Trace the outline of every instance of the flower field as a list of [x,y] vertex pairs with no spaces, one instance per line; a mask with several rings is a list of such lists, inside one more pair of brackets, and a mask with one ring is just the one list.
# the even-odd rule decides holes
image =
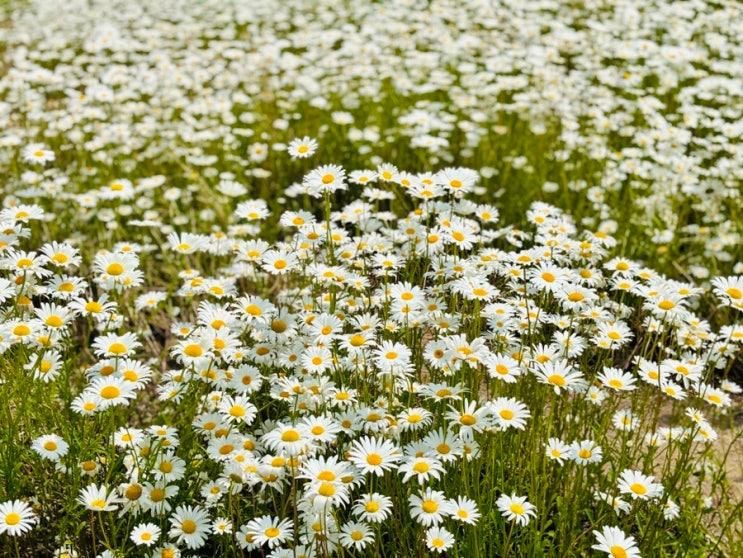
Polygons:
[[0,6],[0,557],[113,558],[263,557],[268,558],[385,557],[733,557],[743,555],[743,55],[743,6],[731,0],[389,0],[33,0]]

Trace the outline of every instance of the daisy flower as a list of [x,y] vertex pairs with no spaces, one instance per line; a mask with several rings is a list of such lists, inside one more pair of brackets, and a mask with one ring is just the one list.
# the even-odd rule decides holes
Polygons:
[[444,493],[427,488],[420,496],[414,494],[409,497],[410,512],[411,518],[426,527],[432,525],[436,525],[442,522],[447,508],[447,502]]
[[323,417],[307,417],[302,420],[302,426],[315,443],[332,443],[341,429],[334,420]]
[[381,494],[376,493],[372,493],[363,496],[356,501],[352,509],[353,513],[365,521],[375,523],[379,523],[385,520],[391,512],[392,508],[392,502],[390,498]]
[[21,500],[13,500],[0,503],[0,535],[5,534],[12,536],[20,536],[31,530],[36,522],[37,518],[31,507]]
[[341,505],[345,505],[348,501],[348,490],[343,484],[333,481],[326,481],[310,482],[305,488],[305,496],[314,508],[326,512],[333,508]]
[[720,277],[712,280],[712,285],[714,288],[714,293],[727,304],[738,310],[743,310],[743,276],[733,276],[729,277]]
[[441,474],[444,470],[443,465],[436,459],[428,457],[413,457],[405,460],[399,467],[399,472],[404,475],[403,482],[406,482],[415,476],[419,484],[424,484],[431,478],[438,480]]
[[41,247],[41,252],[51,264],[62,268],[80,265],[81,259],[78,250],[68,243],[60,243],[54,241]]
[[296,138],[289,143],[288,152],[292,159],[302,159],[310,157],[316,152],[318,145],[317,141],[310,137],[306,136],[302,138]]
[[53,162],[55,159],[55,154],[44,145],[40,143],[33,143],[24,147],[22,154],[23,160],[30,163],[45,164],[49,162]]
[[571,458],[577,463],[583,465],[600,462],[603,459],[602,448],[594,442],[590,440],[585,440],[578,442],[574,442],[570,447]]
[[547,457],[551,460],[556,461],[561,465],[564,464],[565,460],[570,458],[571,454],[570,446],[558,438],[550,438],[547,443],[545,452]]
[[42,457],[54,461],[58,461],[59,459],[67,454],[69,446],[61,437],[53,434],[42,436],[34,440],[31,447]]
[[130,356],[141,344],[137,339],[137,335],[129,332],[122,335],[114,334],[107,334],[96,338],[93,344],[93,348],[98,356],[113,358]]
[[262,441],[270,448],[278,452],[286,453],[290,455],[296,455],[300,453],[311,443],[311,439],[307,434],[304,427],[300,426],[286,425],[282,423],[278,423],[276,427],[262,437]]
[[483,407],[477,408],[477,401],[464,401],[463,410],[459,410],[454,407],[449,406],[450,411],[446,413],[446,419],[460,427],[459,434],[463,439],[468,439],[472,437],[475,432],[481,432],[487,427],[491,425],[489,408]]
[[354,441],[348,453],[350,462],[356,466],[363,474],[372,473],[378,476],[382,476],[387,471],[394,468],[401,457],[399,449],[390,441],[382,439],[369,437],[368,436]]
[[530,417],[530,413],[526,405],[513,398],[501,397],[487,403],[496,426],[503,430],[511,427],[522,430],[525,428],[526,420]]
[[245,396],[228,396],[221,399],[219,406],[220,411],[228,422],[233,422],[250,425],[257,415],[257,409]]
[[536,516],[535,507],[527,501],[526,497],[519,497],[514,494],[510,496],[503,494],[496,501],[496,505],[503,516],[510,521],[514,521],[520,525],[524,526],[528,524],[531,518]]
[[429,426],[433,418],[432,413],[427,410],[420,407],[414,407],[402,412],[398,419],[399,426],[403,431],[424,429]]
[[262,265],[263,269],[272,274],[277,275],[282,275],[292,270],[297,266],[298,260],[295,254],[276,250],[269,250],[264,253],[262,257]]
[[448,514],[455,520],[467,524],[472,525],[476,524],[481,515],[478,510],[476,503],[472,500],[464,496],[460,496],[455,499],[448,500]]
[[645,475],[638,471],[631,470],[627,469],[622,472],[618,483],[618,487],[621,493],[628,494],[631,498],[636,499],[648,500],[661,496],[663,492],[663,488],[662,484],[654,482],[654,477]]
[[86,388],[85,392],[98,398],[101,408],[106,409],[113,406],[125,404],[130,400],[136,397],[135,385],[119,378],[113,377],[98,377],[92,381],[90,385]]
[[640,558],[640,554],[633,537],[625,535],[623,531],[617,527],[605,526],[599,531],[593,531],[593,534],[596,538],[597,544],[592,546],[593,549],[604,552],[612,558]]
[[109,492],[105,486],[99,486],[92,484],[80,490],[78,501],[89,510],[97,512],[108,511],[115,511],[118,507],[120,501],[116,496],[114,491]]
[[149,547],[156,543],[162,530],[156,525],[152,523],[142,523],[136,526],[135,526],[130,535],[130,538],[135,545]]
[[293,537],[293,522],[288,519],[280,520],[269,515],[265,515],[247,522],[246,529],[246,534],[252,536],[253,543],[259,545],[267,544],[272,549]]
[[602,372],[598,375],[597,379],[605,386],[616,391],[631,391],[635,389],[635,379],[632,374],[623,372],[617,368],[605,367]]
[[443,527],[435,526],[430,528],[426,531],[425,538],[427,548],[432,552],[441,553],[445,552],[453,546],[455,541],[453,534]]
[[169,520],[171,527],[168,534],[172,539],[176,539],[176,543],[185,545],[188,549],[198,549],[204,545],[211,529],[208,513],[197,506],[179,506],[171,516]]
[[510,383],[515,383],[518,377],[521,373],[521,367],[517,361],[507,356],[497,354],[490,355],[484,359],[484,363],[487,369],[488,375],[492,378],[498,379]]
[[424,444],[428,447],[427,454],[435,458],[443,463],[450,463],[455,461],[463,454],[464,448],[462,441],[458,436],[447,430],[440,429],[436,431],[429,432],[423,440]]
[[374,541],[374,536],[372,531],[366,523],[360,522],[352,522],[344,525],[341,529],[340,543],[346,548],[351,548],[361,550]]
[[583,375],[580,371],[576,370],[565,360],[560,360],[552,362],[539,363],[535,372],[538,380],[542,383],[553,386],[555,393],[558,394],[563,390],[570,391],[578,391],[585,386]]
[[304,177],[303,181],[303,185],[312,196],[319,197],[324,193],[332,193],[338,190],[343,190],[347,188],[345,183],[346,177],[344,169],[336,165],[324,165],[313,170]]

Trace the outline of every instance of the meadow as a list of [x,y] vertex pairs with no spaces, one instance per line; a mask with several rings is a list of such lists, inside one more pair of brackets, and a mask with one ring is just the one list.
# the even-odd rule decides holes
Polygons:
[[261,557],[268,558],[386,557],[734,557],[743,555],[743,146],[743,7],[729,0],[389,0],[34,0],[3,3],[0,17],[0,557],[113,558]]

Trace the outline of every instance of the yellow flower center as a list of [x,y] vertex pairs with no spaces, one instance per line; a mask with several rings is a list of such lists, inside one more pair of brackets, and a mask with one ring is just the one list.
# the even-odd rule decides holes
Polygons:
[[743,290],[737,288],[731,287],[725,291],[728,296],[733,299],[738,300],[742,298],[743,298]]
[[244,408],[244,407],[238,405],[234,405],[229,409],[229,414],[234,417],[239,418],[245,416],[246,412]]
[[300,435],[296,430],[290,429],[281,434],[281,440],[284,442],[295,442],[300,439]]
[[263,313],[261,309],[258,305],[254,304],[249,304],[245,309],[246,313],[247,313],[253,316],[259,316]]
[[103,305],[96,301],[90,301],[85,304],[85,310],[90,313],[98,313],[102,311],[103,309]]
[[63,320],[60,316],[56,315],[50,315],[52,316],[48,316],[45,320],[45,324],[51,327],[58,328],[62,326],[63,324]]
[[188,356],[193,358],[200,357],[203,353],[203,348],[198,344],[190,344],[184,347],[184,353]]
[[559,374],[553,374],[547,377],[547,379],[549,383],[556,386],[561,387],[565,386],[567,382],[566,381],[565,377]]
[[318,489],[318,494],[325,497],[329,497],[333,496],[336,492],[335,486],[329,482],[322,482]]
[[417,461],[413,467],[414,471],[419,474],[423,474],[427,473],[430,469],[430,468],[429,464],[423,461],[419,461],[418,463]]
[[361,346],[364,344],[365,340],[364,336],[360,334],[355,334],[350,337],[349,341],[352,346],[357,347]]
[[227,455],[231,453],[234,449],[234,446],[230,444],[223,444],[219,449],[219,453],[222,455]]
[[439,504],[432,500],[424,500],[421,505],[422,510],[427,513],[434,513],[439,509]]
[[511,504],[509,508],[511,512],[517,515],[522,515],[525,511],[525,509],[523,505],[519,503],[515,502]]
[[126,498],[131,501],[138,500],[142,494],[142,487],[137,484],[132,484],[126,489],[125,494]]
[[382,462],[382,456],[377,453],[370,453],[367,457],[366,459],[367,463],[373,466],[377,466],[381,464]]
[[100,394],[103,398],[108,400],[118,398],[121,392],[117,386],[109,385],[101,389]]
[[109,347],[108,352],[109,352],[115,355],[120,355],[126,353],[127,349],[126,345],[120,342],[113,342]]
[[119,263],[114,262],[108,265],[106,269],[106,274],[113,276],[117,276],[121,275],[124,271],[124,267]]
[[150,495],[150,499],[154,502],[159,502],[165,500],[166,493],[163,488],[156,487],[151,490]]

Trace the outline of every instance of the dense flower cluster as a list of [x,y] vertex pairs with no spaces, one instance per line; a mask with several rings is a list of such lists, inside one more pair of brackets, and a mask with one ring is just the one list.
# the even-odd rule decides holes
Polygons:
[[[159,404],[187,410],[173,424],[122,425],[106,443],[116,447],[115,470],[95,458],[71,463],[68,442],[53,432],[34,439],[33,450],[64,474],[79,466],[92,482],[80,490],[79,504],[96,513],[115,511],[138,519],[129,537],[138,545],[172,544],[198,550],[212,537],[233,533],[244,550],[266,545],[275,557],[300,550],[301,555],[333,553],[338,546],[361,549],[375,543],[374,525],[388,521],[392,505],[406,504],[431,550],[443,551],[455,544],[451,523],[476,524],[482,513],[468,494],[435,489],[445,475],[480,459],[482,443],[533,426],[535,409],[522,401],[524,393],[548,406],[567,404],[594,420],[612,420],[607,432],[587,421],[577,429],[585,439],[548,437],[551,415],[540,415],[537,433],[548,459],[563,467],[569,462],[607,472],[596,481],[595,496],[622,514],[631,513],[636,500],[660,507],[669,521],[679,513],[677,504],[652,475],[616,466],[625,461],[615,439],[635,439],[643,460],[685,444],[705,444],[717,436],[704,414],[729,406],[738,385],[718,379],[743,345],[743,326],[734,325],[715,331],[691,310],[703,289],[667,278],[632,260],[610,256],[617,241],[609,235],[578,231],[568,216],[551,205],[536,203],[525,216],[534,231],[520,234],[497,225],[497,209],[469,201],[463,193],[476,185],[476,173],[459,167],[417,176],[389,167],[390,180],[379,179],[385,168],[364,172],[378,177],[363,185],[347,183],[341,167],[321,167],[306,174],[305,185],[317,185],[329,208],[325,220],[310,212],[284,211],[282,240],[271,243],[237,233],[216,238],[188,232],[170,236],[167,248],[175,254],[210,255],[222,264],[211,271],[185,266],[174,294],[145,290],[138,247],[126,245],[95,255],[88,275],[81,275],[79,251],[64,241],[28,247],[30,232],[45,213],[39,206],[18,206],[4,212],[3,301],[2,350],[22,356],[28,381],[70,382],[66,365],[80,349],[79,327],[92,332],[85,384],[69,405],[76,414],[93,417],[130,404],[155,381]],[[130,302],[141,312],[152,312],[166,303],[181,311],[169,327],[172,336],[165,370],[153,377],[153,363],[142,358],[144,332],[133,327]],[[683,400],[687,418],[670,429],[632,411],[636,391],[658,402]],[[505,518],[524,526],[540,512],[526,497],[504,492],[495,503]],[[714,290],[720,305],[740,310],[741,277],[716,279]],[[419,200],[412,212],[398,219],[368,198],[399,194]],[[8,502],[4,529],[21,534],[34,518],[23,504]],[[237,206],[235,221],[269,219],[263,200],[245,200]],[[396,502],[373,482],[377,477],[398,483],[410,494],[406,502]],[[253,518],[236,525],[234,507],[249,493]],[[361,196],[332,211],[329,196],[343,190],[359,191]],[[271,504],[277,495],[293,498],[294,512],[282,514]],[[151,521],[167,517],[167,531]],[[263,294],[248,286],[273,285]],[[511,248],[496,247],[504,237]]]
[[[13,15],[7,68],[0,80],[0,168],[7,169],[7,193],[0,211],[0,399],[11,425],[0,463],[0,548],[35,538],[58,556],[151,556],[264,555],[272,558],[353,555],[580,555],[595,550],[614,557],[649,555],[678,543],[707,550],[719,547],[733,522],[720,431],[742,389],[731,377],[743,349],[743,267],[735,259],[740,243],[740,163],[739,44],[729,23],[739,8],[695,3],[419,2],[290,2],[278,8],[266,2],[100,2],[80,10],[40,1]],[[684,253],[682,274],[665,258]],[[659,256],[657,266],[637,254]]]
[[[570,209],[585,225],[642,237],[630,249],[685,257],[689,272],[703,278],[719,269],[730,272],[742,240],[739,214],[741,172],[741,48],[733,22],[740,20],[740,7],[730,1],[717,4],[688,1],[556,2],[402,0],[386,3],[287,0],[280,7],[258,0],[213,0],[204,2],[42,1],[17,14],[8,35],[10,68],[0,80],[1,158],[12,167],[23,161],[38,165],[57,159],[62,168],[21,171],[9,182],[18,197],[53,197],[61,207],[74,208],[85,221],[100,220],[108,226],[122,225],[117,213],[132,226],[173,226],[167,207],[188,208],[195,194],[192,182],[205,181],[227,197],[243,195],[243,181],[295,180],[271,164],[285,149],[299,159],[315,152],[314,140],[286,133],[297,126],[320,139],[344,137],[331,142],[353,158],[393,157],[401,165],[400,152],[432,167],[458,160],[481,166],[491,188],[508,190],[515,182],[531,200],[543,196]],[[199,219],[219,223],[220,211],[207,203]],[[379,152],[379,144],[395,144],[392,151]],[[322,122],[315,127],[301,126],[310,119]],[[125,200],[125,207],[111,206],[110,200]],[[156,188],[164,182],[178,189]]]

